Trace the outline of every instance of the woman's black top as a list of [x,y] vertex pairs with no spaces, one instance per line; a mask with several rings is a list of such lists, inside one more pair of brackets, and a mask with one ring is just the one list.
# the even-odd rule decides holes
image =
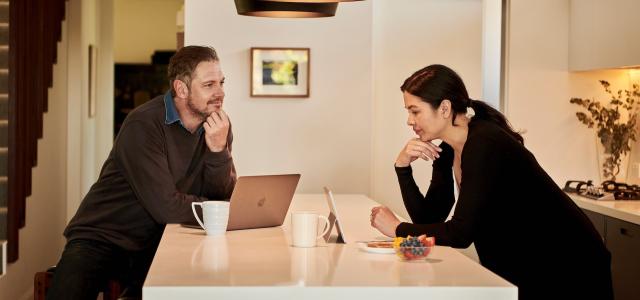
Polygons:
[[610,256],[600,236],[588,218],[556,184],[538,163],[532,153],[503,129],[492,122],[480,120],[470,122],[468,135],[462,154],[461,168],[462,172],[459,197],[451,220],[444,222],[454,203],[452,166],[454,155],[453,149],[445,143],[440,144],[442,151],[439,158],[433,164],[432,180],[426,195],[422,195],[412,175],[411,167],[395,167],[404,203],[413,223],[401,223],[396,230],[396,235],[401,236],[426,234],[435,237],[437,244],[464,249],[474,242],[481,264],[519,287],[520,299],[548,299],[557,296],[573,297],[583,295],[591,299],[608,299],[612,298],[610,267]]

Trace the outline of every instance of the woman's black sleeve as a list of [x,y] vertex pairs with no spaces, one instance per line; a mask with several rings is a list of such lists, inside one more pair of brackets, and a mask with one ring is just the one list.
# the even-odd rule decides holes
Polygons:
[[433,223],[444,222],[450,211],[453,205],[454,200],[452,172],[451,168],[453,159],[453,148],[443,143],[440,145],[443,150],[438,159],[434,161],[433,166],[432,179],[426,195],[423,196],[413,177],[411,166],[405,167],[395,167],[396,172],[404,204],[410,216],[413,223]]

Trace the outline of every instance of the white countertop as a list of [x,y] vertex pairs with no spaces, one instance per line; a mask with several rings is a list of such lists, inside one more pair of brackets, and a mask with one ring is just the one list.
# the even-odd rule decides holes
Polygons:
[[640,201],[610,200],[612,201],[594,200],[574,194],[568,193],[572,200],[581,208],[602,214],[608,216],[626,221],[635,224],[640,225]]
[[[517,299],[517,288],[452,248],[436,246],[426,261],[403,262],[393,254],[374,254],[363,252],[354,244],[329,244],[322,242],[316,248],[296,248],[290,246],[289,214],[282,227],[249,230],[231,231],[222,237],[207,237],[202,230],[185,228],[178,225],[168,225],[166,229],[143,288],[143,299],[322,299],[361,298],[386,300],[399,297],[418,297],[422,299]],[[369,226],[369,210],[377,203],[362,195],[335,195],[339,213],[343,220],[347,241],[368,240],[382,237],[380,233]],[[327,215],[329,210],[322,194],[297,194],[290,210],[314,210]]]

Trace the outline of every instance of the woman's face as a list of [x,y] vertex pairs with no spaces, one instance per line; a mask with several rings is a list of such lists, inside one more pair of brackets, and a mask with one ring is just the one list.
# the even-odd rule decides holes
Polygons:
[[403,95],[405,107],[407,109],[408,113],[407,125],[411,126],[415,133],[419,136],[420,140],[425,142],[440,138],[442,133],[447,125],[447,121],[443,112],[444,101],[438,109],[434,108],[428,103],[422,100],[418,97],[407,92],[404,92]]

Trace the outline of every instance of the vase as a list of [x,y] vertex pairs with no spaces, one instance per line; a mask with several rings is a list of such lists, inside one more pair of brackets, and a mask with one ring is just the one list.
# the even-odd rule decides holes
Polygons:
[[620,154],[618,158],[616,159],[615,155],[608,150],[612,148],[611,145],[603,145],[599,138],[596,137],[597,161],[597,168],[599,175],[600,183],[605,181],[626,182],[629,169],[629,163],[630,151],[624,154]]
[[[628,171],[627,176],[626,183],[634,185],[640,185],[640,141],[633,141],[629,157],[628,166]],[[636,132],[640,132],[640,125],[636,128]]]

